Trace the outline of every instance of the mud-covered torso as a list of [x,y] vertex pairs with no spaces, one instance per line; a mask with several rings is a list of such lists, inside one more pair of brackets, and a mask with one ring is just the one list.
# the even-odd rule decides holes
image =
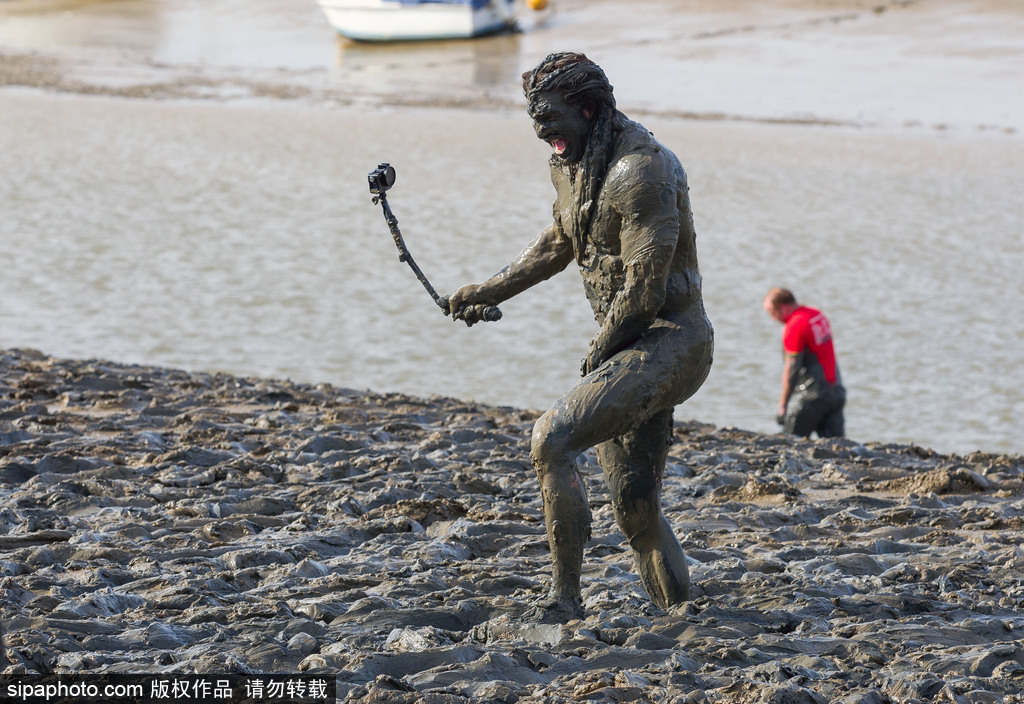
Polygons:
[[[653,188],[660,198],[675,198],[675,208],[668,208],[672,215],[653,224],[658,238],[671,237],[675,244],[658,265],[667,272],[665,301],[658,313],[658,317],[669,317],[701,303],[701,282],[696,255],[695,235],[685,172],[678,159],[639,124],[629,121],[617,136],[608,176],[601,190],[588,232],[584,238],[573,238],[574,252],[582,276],[586,294],[599,323],[603,322],[617,296],[626,284],[627,273],[622,254],[623,227],[629,227],[627,220],[636,218],[630,209],[643,208]],[[571,222],[571,209],[577,207],[569,175],[560,169],[552,168],[552,178],[556,188],[555,219],[559,224]],[[669,174],[667,183],[646,183],[621,165],[628,154],[634,159],[664,160],[664,172]]]
[[609,310],[616,294],[622,289],[625,279],[623,262],[616,252],[602,251],[596,246],[588,242],[580,267],[585,292],[598,321],[602,322]]

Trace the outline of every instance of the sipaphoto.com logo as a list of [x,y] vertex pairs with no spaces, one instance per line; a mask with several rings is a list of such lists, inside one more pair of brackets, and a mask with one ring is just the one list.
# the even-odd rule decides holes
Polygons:
[[5,699],[15,702],[110,701],[139,701],[147,694],[144,685],[140,683],[121,683],[101,681],[84,681],[78,677],[39,676],[38,678],[21,677],[14,681],[6,682],[3,688]]

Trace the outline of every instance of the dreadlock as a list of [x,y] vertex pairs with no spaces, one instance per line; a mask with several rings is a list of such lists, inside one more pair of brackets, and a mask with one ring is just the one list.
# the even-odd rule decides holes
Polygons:
[[532,107],[541,92],[560,91],[568,104],[589,110],[594,120],[581,158],[578,163],[567,164],[553,155],[551,165],[564,172],[572,183],[576,201],[569,222],[564,224],[574,243],[577,262],[582,262],[585,243],[601,189],[606,177],[612,150],[614,132],[622,129],[625,118],[617,109],[612,87],[602,69],[582,53],[560,52],[548,55],[536,68],[523,74],[523,89],[528,102]]

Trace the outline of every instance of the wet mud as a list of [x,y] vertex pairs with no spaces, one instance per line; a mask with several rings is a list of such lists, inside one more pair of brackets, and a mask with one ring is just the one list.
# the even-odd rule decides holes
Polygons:
[[190,673],[310,672],[336,675],[343,702],[695,702],[879,703],[886,702],[1019,702],[1024,680],[1023,457],[987,454],[943,455],[915,446],[793,439],[695,423],[676,423],[664,489],[664,508],[688,555],[693,599],[668,611],[655,607],[643,592],[592,455],[581,462],[595,519],[583,574],[584,618],[561,625],[532,624],[519,618],[547,589],[549,558],[539,492],[529,460],[530,429],[539,412],[436,397],[429,398],[85,360],[56,359],[28,349],[0,353],[0,605],[5,643],[0,673]]

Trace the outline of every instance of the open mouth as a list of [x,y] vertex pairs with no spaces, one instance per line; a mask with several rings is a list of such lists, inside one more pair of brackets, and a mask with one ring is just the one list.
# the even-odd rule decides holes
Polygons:
[[561,138],[556,138],[549,141],[553,149],[555,154],[560,156],[563,155],[566,150],[568,145],[566,140]]

